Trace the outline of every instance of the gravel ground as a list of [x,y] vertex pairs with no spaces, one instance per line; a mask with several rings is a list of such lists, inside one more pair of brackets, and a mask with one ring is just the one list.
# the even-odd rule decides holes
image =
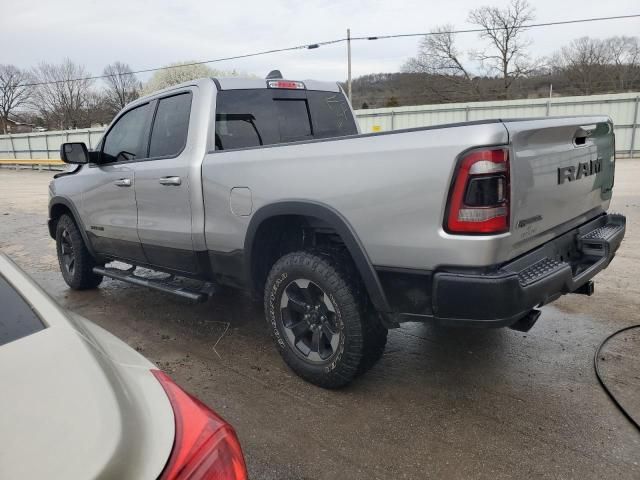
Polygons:
[[[207,303],[193,306],[166,295],[107,279],[97,291],[71,292],[59,275],[54,244],[46,231],[49,172],[0,170],[0,247],[63,305],[111,331],[163,368],[178,382],[227,418],[238,430],[252,479],[521,478],[640,478],[640,433],[619,413],[597,383],[591,362],[596,347],[608,334],[624,326],[640,322],[640,190],[640,161],[619,161],[612,210],[628,215],[627,237],[611,267],[597,277],[594,297],[566,296],[543,309],[543,315],[531,331],[447,329],[412,322],[392,331],[383,359],[365,377],[341,391],[325,391],[304,382],[288,370],[271,344],[260,306],[238,291],[223,290]],[[613,339],[603,351],[603,374],[630,411],[640,419],[640,334],[637,330]]]

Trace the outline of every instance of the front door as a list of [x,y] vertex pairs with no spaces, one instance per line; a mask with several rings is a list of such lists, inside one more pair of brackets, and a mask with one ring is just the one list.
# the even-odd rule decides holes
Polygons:
[[83,175],[84,186],[82,196],[82,210],[81,214],[94,248],[100,254],[143,263],[145,258],[137,232],[137,209],[135,191],[135,161],[146,157],[148,133],[152,110],[150,102],[123,113],[111,127],[102,141],[102,162],[98,165],[88,165]]
[[187,140],[193,91],[187,90],[179,92],[173,92],[168,96],[158,99],[152,126],[149,144],[149,158],[142,162],[135,162],[135,191],[138,209],[138,234],[147,260],[152,265],[182,272],[194,273],[198,270],[192,240],[190,185],[191,149]]

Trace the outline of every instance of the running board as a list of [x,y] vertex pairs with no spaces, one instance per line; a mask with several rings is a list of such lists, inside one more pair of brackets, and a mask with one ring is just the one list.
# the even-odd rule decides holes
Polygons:
[[[94,267],[92,271],[96,274],[108,277],[135,285],[146,287],[159,291],[175,295],[195,303],[201,303],[206,301],[213,293],[213,286],[209,284],[204,284],[209,288],[206,290],[194,290],[174,285],[168,281],[141,277],[134,274],[135,267],[129,270],[125,270],[114,268]],[[168,278],[173,279],[173,275]]]

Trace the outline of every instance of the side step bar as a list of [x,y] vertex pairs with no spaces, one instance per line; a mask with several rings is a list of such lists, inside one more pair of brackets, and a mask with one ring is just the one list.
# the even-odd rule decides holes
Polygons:
[[[134,274],[135,267],[128,270],[124,270],[115,268],[98,267],[94,267],[92,272],[101,275],[132,284],[149,288],[174,295],[196,303],[201,303],[206,301],[213,292],[213,288],[208,291],[202,291],[194,290],[174,285],[168,281],[141,277]],[[171,275],[170,279],[174,279]]]

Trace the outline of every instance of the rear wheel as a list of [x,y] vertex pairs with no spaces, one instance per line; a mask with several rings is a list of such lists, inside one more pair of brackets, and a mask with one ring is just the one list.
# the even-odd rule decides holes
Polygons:
[[[301,251],[285,255],[276,262],[267,279],[265,291],[265,310],[268,323],[279,350],[286,364],[305,380],[325,388],[337,388],[345,385],[372,366],[379,359],[384,346],[379,329],[372,329],[370,324],[371,316],[365,315],[363,302],[355,281],[329,256],[313,252]],[[383,336],[386,341],[386,328]]]
[[96,288],[102,281],[103,277],[92,272],[97,263],[86,247],[85,243],[79,230],[73,219],[69,215],[65,214],[60,217],[57,223],[56,232],[56,247],[59,264],[62,275],[66,283],[73,289],[80,290]]

